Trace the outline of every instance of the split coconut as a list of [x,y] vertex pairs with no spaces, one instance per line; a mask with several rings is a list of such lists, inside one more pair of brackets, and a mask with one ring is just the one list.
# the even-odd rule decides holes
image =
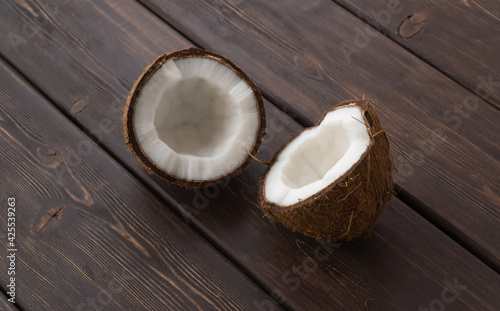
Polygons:
[[202,49],[190,48],[161,56],[145,69],[134,85],[129,94],[124,115],[124,134],[127,147],[148,171],[172,183],[188,188],[199,188],[223,182],[240,173],[258,151],[264,137],[266,121],[261,92],[245,73],[225,57]]
[[[226,181],[240,173],[257,153],[265,134],[266,117],[261,92],[244,72],[225,57],[205,50],[190,48],[161,56],[145,69],[129,93],[124,116],[124,134],[127,147],[148,171],[172,183],[188,188],[200,188]],[[273,157],[259,184],[260,205],[267,216],[293,230],[322,241],[349,241],[369,231],[378,221],[392,194],[392,161],[387,137],[373,108],[367,100],[348,101],[326,112],[317,125],[303,131],[280,149]]]
[[378,222],[392,194],[392,172],[393,166],[387,137],[381,126],[375,110],[367,100],[357,100],[343,103],[326,112],[318,124],[305,130],[282,147],[273,158],[259,185],[260,204],[266,215],[271,219],[279,222],[290,229],[322,241],[349,241],[366,233]]

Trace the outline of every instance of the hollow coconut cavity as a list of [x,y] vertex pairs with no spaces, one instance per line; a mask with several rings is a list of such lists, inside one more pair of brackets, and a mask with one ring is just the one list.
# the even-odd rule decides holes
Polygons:
[[258,151],[265,132],[265,114],[261,94],[257,87],[242,71],[226,58],[217,54],[199,49],[192,48],[161,56],[145,69],[129,93],[124,118],[125,139],[128,148],[149,171],[170,182],[189,188],[198,188],[218,183],[241,172],[251,159],[250,154],[255,155]]
[[392,194],[392,162],[387,137],[381,126],[375,111],[366,99],[346,102],[326,112],[321,120],[316,126],[306,129],[281,148],[273,158],[260,183],[259,189],[260,203],[266,215],[271,219],[279,222],[291,229],[322,241],[349,241],[369,231],[378,221]]

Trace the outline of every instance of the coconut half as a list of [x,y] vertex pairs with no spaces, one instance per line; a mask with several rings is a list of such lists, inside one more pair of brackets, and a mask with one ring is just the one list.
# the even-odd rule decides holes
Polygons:
[[145,69],[134,85],[129,94],[124,114],[124,134],[127,147],[148,171],[172,183],[189,188],[199,188],[218,183],[239,174],[251,160],[250,154],[255,155],[258,151],[265,133],[265,113],[261,93],[257,87],[243,71],[223,56],[200,49],[190,48],[161,56]]
[[322,241],[349,241],[369,231],[378,221],[392,194],[392,170],[393,166],[387,137],[381,126],[376,112],[366,99],[346,102],[326,112],[318,124],[303,131],[280,149],[271,161],[260,183],[259,192],[261,206],[268,217],[295,231]]

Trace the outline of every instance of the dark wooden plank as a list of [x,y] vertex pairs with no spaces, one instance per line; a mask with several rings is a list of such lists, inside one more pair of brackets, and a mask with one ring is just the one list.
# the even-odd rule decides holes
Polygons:
[[[344,309],[361,310],[382,308],[413,309],[417,306],[425,307],[439,297],[446,285],[444,281],[456,278],[470,290],[462,293],[452,306],[459,308],[496,309],[498,302],[494,299],[498,281],[498,275],[460,247],[397,199],[391,204],[371,239],[359,241],[346,247],[330,246],[331,255],[316,242],[289,231],[264,219],[257,205],[257,183],[264,170],[263,164],[254,163],[245,170],[243,174],[228,183],[194,192],[181,189],[148,175],[126,150],[121,135],[121,109],[124,105],[124,96],[141,70],[159,54],[191,43],[173,33],[171,29],[141,7],[129,1],[109,1],[97,8],[88,2],[69,3],[60,9],[66,14],[57,15],[58,30],[51,28],[32,41],[19,54],[2,52],[52,98],[61,109],[70,113],[89,133],[99,128],[99,121],[108,118],[114,131],[93,135],[129,169],[160,196],[180,211],[228,255],[287,307],[304,310],[325,309]],[[293,120],[266,102],[267,115],[269,119],[268,134],[259,157],[267,160],[273,151],[300,127]],[[18,29],[19,23],[15,12],[5,8],[6,21],[2,26]],[[271,310],[268,299],[253,301],[253,305],[262,310]],[[81,41],[101,42],[108,39],[114,43],[98,46],[77,44]],[[89,19],[100,25],[91,31],[79,32],[87,24]],[[74,74],[59,68],[71,68],[86,79],[69,79]],[[85,56],[91,52],[97,55],[91,62]],[[145,37],[158,33],[163,33],[154,40]],[[74,90],[80,90],[78,96],[86,102],[78,102]],[[32,56],[39,60],[45,60],[48,64],[32,61]],[[71,17],[76,12],[85,19]],[[117,80],[124,82],[119,84],[107,84]],[[77,63],[73,59],[84,60]]]
[[362,40],[356,32],[365,32],[365,24],[331,1],[325,0],[304,3],[298,0],[281,3],[260,0],[246,1],[224,1],[212,3],[196,0],[179,1],[141,0],[159,15],[203,47],[222,53],[233,59],[256,80],[267,96],[304,123],[309,125],[319,118],[324,110],[347,98],[358,98],[364,95],[373,100],[389,135],[408,157],[408,167],[404,168],[404,159],[395,147],[393,153],[401,173],[395,176],[396,183],[416,202],[418,209],[467,246],[500,272],[500,230],[500,198],[497,193],[500,182],[500,122],[500,112],[444,76],[384,36],[367,37],[366,46],[346,58],[341,48]]
[[[15,198],[15,223],[16,233],[15,246],[3,242],[4,249],[14,248],[15,266],[15,282],[16,302],[22,309],[67,310],[111,309],[116,310],[243,310],[256,309],[253,300],[266,300],[270,298],[210,244],[117,164],[93,142],[0,62],[0,156],[3,160],[0,164],[2,191],[1,228],[7,228],[7,197]],[[0,261],[0,279],[3,290],[7,292],[9,259],[4,254]]]
[[[183,206],[193,213],[193,217],[211,230],[213,235],[235,255],[250,272],[260,278],[277,300],[294,309],[301,310],[413,310],[421,308],[439,308],[440,295],[450,282],[455,280],[473,290],[448,307],[453,310],[498,309],[500,305],[496,292],[500,289],[500,276],[485,265],[399,200],[395,198],[386,209],[382,218],[370,237],[344,246],[335,245],[323,246],[317,242],[290,231],[277,224],[271,225],[262,222],[262,213],[258,210],[256,188],[251,186],[257,183],[264,169],[263,165],[253,164],[245,171],[244,175],[232,181],[224,190],[220,189],[215,198],[203,196],[209,202],[197,210],[199,195],[194,195],[192,203]],[[265,159],[269,151],[267,143],[264,148]],[[479,292],[485,290],[493,295],[475,292],[476,288]],[[479,277],[477,273],[486,274],[486,279]],[[220,225],[232,223],[231,227]],[[259,302],[262,307],[266,302]]]
[[334,0],[367,22],[387,36],[420,57],[445,74],[468,88],[496,107],[500,109],[500,78],[498,74],[500,70],[500,64],[498,57],[500,29],[500,2],[495,0],[477,1],[448,1],[426,0],[420,1],[374,0]]
[[0,309],[4,311],[18,311],[18,308],[12,303],[7,300],[8,298],[4,295],[2,294],[0,297]]

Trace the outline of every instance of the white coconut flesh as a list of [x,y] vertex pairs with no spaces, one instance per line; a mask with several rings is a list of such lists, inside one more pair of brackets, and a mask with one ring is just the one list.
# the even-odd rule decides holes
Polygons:
[[191,57],[167,61],[155,72],[142,89],[135,108],[134,122],[135,132],[142,150],[152,162],[170,175],[189,180],[209,180],[223,176],[238,167],[249,156],[243,148],[250,151],[254,145],[259,125],[259,114],[255,96],[251,88],[234,71],[215,60],[203,57]]
[[347,172],[360,158],[367,149],[370,142],[370,137],[359,108],[353,106],[336,109],[328,113],[319,125],[304,131],[283,150],[270,170],[265,181],[265,196],[267,200],[281,206],[289,206],[307,198],[317,193],[334,182]]

